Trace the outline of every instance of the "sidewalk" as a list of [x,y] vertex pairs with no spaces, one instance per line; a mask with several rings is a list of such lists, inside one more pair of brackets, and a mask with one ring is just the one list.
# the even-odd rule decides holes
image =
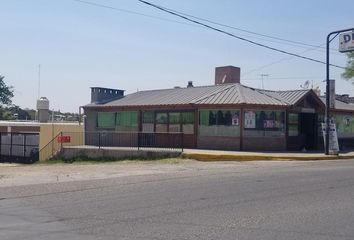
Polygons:
[[315,160],[325,160],[348,159],[354,159],[354,151],[341,153],[338,155],[326,155],[323,153],[318,151],[314,152],[256,152],[234,151],[225,151],[211,150],[189,149],[184,149],[183,155],[184,157],[201,161],[242,161],[263,160],[282,161],[296,160],[300,161]]

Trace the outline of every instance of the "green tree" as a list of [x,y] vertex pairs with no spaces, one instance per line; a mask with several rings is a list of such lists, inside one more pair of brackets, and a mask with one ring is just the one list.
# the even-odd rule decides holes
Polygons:
[[351,78],[354,78],[354,52],[349,52],[351,53],[347,53],[348,60],[347,61],[347,65],[345,69],[344,73],[342,73],[342,77],[347,80],[353,80],[353,85],[354,83],[354,79]]
[[4,76],[1,76],[0,74],[0,106],[3,105],[8,105],[12,103],[11,98],[14,96],[13,91],[13,87],[11,86],[7,86],[4,81]]
[[0,74],[0,119],[5,120],[11,119],[11,114],[8,110],[8,109],[3,106],[5,105],[9,105],[12,103],[11,99],[14,95],[13,94],[13,89],[11,86],[7,86],[4,81],[4,76],[1,76]]
[[11,116],[15,121],[15,119],[22,120],[31,120],[31,117],[28,112],[27,112],[19,107],[19,106],[14,105],[10,107],[9,106],[8,110],[11,114]]

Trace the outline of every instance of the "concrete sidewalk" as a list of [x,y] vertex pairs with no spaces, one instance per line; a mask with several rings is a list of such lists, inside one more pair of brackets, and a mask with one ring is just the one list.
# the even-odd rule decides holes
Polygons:
[[241,161],[264,160],[275,160],[279,161],[284,160],[284,161],[295,160],[303,161],[310,160],[325,160],[348,159],[354,159],[354,151],[339,153],[339,155],[326,155],[323,153],[318,151],[316,152],[257,152],[235,151],[225,151],[211,150],[189,149],[184,149],[183,155],[184,157],[201,161]]

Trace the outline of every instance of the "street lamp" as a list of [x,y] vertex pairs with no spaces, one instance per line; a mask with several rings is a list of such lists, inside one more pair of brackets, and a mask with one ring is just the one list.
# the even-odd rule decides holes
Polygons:
[[[330,118],[330,89],[329,70],[329,45],[331,41],[341,33],[345,32],[354,31],[354,28],[348,28],[350,29],[345,29],[331,32],[327,35],[326,48],[326,127],[325,146],[325,154],[329,156],[329,136]],[[331,38],[332,35],[336,35],[335,36]]]

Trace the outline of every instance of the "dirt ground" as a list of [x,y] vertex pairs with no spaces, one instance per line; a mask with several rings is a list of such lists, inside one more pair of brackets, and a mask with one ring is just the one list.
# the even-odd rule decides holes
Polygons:
[[51,164],[36,164],[30,165],[12,164],[0,163],[0,187],[4,187],[26,185],[45,183],[50,183],[98,179],[103,179],[127,176],[146,175],[187,170],[188,169],[203,165],[203,163],[191,160],[181,159],[164,159],[166,160],[146,161],[126,161],[102,163],[81,163],[67,164],[63,163]]

